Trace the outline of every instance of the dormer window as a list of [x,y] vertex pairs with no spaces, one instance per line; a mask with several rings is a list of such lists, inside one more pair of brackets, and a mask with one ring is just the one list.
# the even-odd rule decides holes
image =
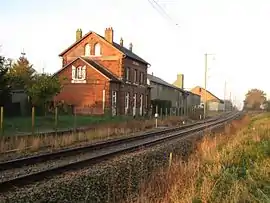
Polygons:
[[101,48],[99,43],[96,43],[94,47],[95,55],[96,56],[100,56],[101,54]]
[[86,44],[84,48],[84,55],[86,56],[90,56],[91,54],[91,49],[90,44]]

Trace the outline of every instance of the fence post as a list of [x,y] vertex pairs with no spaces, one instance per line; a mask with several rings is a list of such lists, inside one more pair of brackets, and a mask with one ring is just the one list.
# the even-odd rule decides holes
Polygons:
[[1,135],[3,135],[3,121],[4,115],[3,117],[3,112],[4,110],[2,105],[0,108],[0,125]]
[[74,107],[74,133],[76,130],[76,126],[77,116],[76,109]]
[[32,135],[34,135],[34,131],[35,121],[35,108],[36,107],[32,106]]
[[170,152],[169,157],[169,169],[171,167],[172,161],[172,152]]
[[55,129],[57,133],[58,119],[58,108],[56,105],[55,110]]

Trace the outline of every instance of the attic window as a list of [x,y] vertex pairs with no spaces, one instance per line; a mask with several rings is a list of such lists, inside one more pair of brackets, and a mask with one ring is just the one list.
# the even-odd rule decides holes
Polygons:
[[86,56],[90,56],[91,54],[91,48],[89,44],[86,44],[84,48],[84,55]]
[[94,47],[95,55],[96,56],[100,56],[101,54],[101,48],[99,43],[96,43]]

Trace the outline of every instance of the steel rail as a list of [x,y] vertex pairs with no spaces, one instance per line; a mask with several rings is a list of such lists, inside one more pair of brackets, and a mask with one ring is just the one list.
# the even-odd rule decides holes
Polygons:
[[220,116],[206,120],[200,121],[195,123],[184,125],[185,126],[173,127],[168,129],[164,129],[157,131],[149,132],[140,134],[136,136],[133,136],[122,138],[113,139],[108,141],[103,141],[92,144],[85,145],[83,146],[70,148],[49,153],[47,153],[31,156],[15,159],[7,161],[0,162],[0,171],[16,168],[19,168],[23,166],[40,163],[46,161],[57,159],[61,157],[66,157],[76,153],[81,153],[90,151],[100,149],[104,147],[107,147],[120,144],[125,142],[129,142],[135,140],[142,139],[146,137],[160,135],[166,133],[170,133],[202,124],[206,122],[209,122],[217,120],[221,117],[228,115],[226,114]]
[[[139,138],[138,140],[133,140],[126,143],[122,143],[117,147],[115,147],[111,150],[106,151],[106,147],[101,150],[93,151],[95,152],[88,152],[93,154],[91,157],[83,160],[77,161],[67,164],[60,166],[54,167],[47,170],[43,170],[38,172],[25,175],[8,180],[0,182],[0,192],[6,191],[16,186],[16,187],[28,184],[37,181],[43,180],[44,178],[64,172],[81,168],[113,157],[117,155],[132,151],[139,149],[138,148],[151,146],[165,141],[177,138],[182,138],[187,135],[193,134],[197,132],[201,132],[208,128],[214,128],[224,124],[224,123],[236,118],[241,114],[237,113],[234,113],[222,118],[214,121],[206,122],[198,126],[191,127],[177,131],[171,132],[168,136],[166,132],[162,137],[162,135],[158,135],[150,137]],[[106,152],[97,154],[97,152],[102,150]]]

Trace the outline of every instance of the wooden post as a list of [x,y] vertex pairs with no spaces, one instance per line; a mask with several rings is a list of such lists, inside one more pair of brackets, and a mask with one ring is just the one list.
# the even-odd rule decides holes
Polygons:
[[2,105],[0,108],[0,125],[1,135],[3,135],[3,121],[4,115],[3,117],[3,112],[4,110]]
[[32,110],[32,135],[34,135],[35,119],[35,108],[33,105]]
[[168,109],[166,108],[165,115],[167,119],[168,113]]
[[56,105],[55,110],[55,129],[57,132],[58,120],[58,108]]
[[74,107],[74,133],[76,130],[76,123],[77,119],[76,121],[77,117],[76,109]]
[[170,152],[169,159],[169,167],[171,167],[172,161],[172,152]]
[[163,118],[163,112],[161,107],[160,109],[160,116],[162,120]]

